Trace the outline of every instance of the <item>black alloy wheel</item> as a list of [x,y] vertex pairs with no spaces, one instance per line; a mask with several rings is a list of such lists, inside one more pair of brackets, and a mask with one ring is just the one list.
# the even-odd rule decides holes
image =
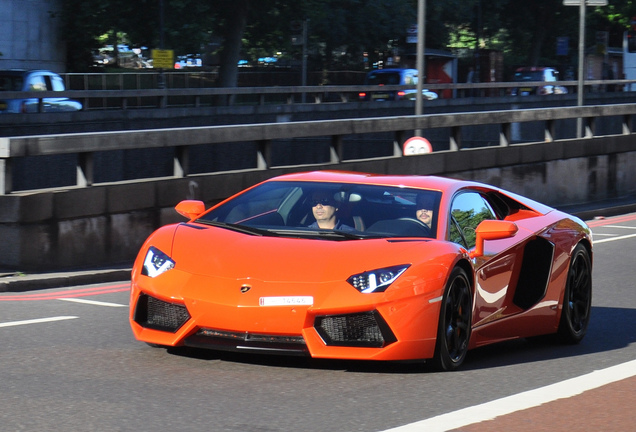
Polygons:
[[592,266],[589,254],[584,245],[578,244],[572,253],[563,302],[560,322],[558,330],[559,339],[564,343],[575,344],[580,342],[586,334],[590,316],[592,297]]
[[468,277],[465,271],[458,266],[452,271],[446,287],[441,306],[436,346],[433,364],[437,370],[450,371],[455,370],[461,366],[467,354],[471,332],[472,310],[472,294]]

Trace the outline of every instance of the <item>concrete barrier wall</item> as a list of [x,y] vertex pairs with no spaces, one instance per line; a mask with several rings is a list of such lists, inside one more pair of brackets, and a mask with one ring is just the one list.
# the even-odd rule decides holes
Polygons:
[[0,0],[0,26],[2,30],[0,34],[0,52],[2,52],[2,69],[47,69],[57,72],[64,72],[66,67],[66,48],[61,36],[62,18],[62,2],[58,0],[32,0],[26,1]]
[[535,144],[447,151],[415,156],[346,162],[309,167],[273,168],[268,170],[224,173],[176,178],[148,180],[46,191],[33,191],[0,196],[0,268],[28,271],[101,266],[123,263],[131,263],[145,238],[158,226],[183,220],[172,208],[182,199],[199,199],[210,205],[260,181],[283,173],[311,169],[334,169],[389,174],[439,175],[480,181],[498,186],[556,207],[636,194],[636,140],[631,134]]

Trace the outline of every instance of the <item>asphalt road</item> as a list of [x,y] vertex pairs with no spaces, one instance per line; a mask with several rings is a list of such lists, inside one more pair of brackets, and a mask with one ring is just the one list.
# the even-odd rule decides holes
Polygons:
[[[425,428],[421,422],[443,415],[459,417],[462,410],[569,380],[585,381],[590,373],[636,360],[636,292],[634,284],[636,245],[636,213],[602,220],[590,221],[595,238],[593,311],[588,336],[577,346],[562,346],[546,341],[517,340],[471,351],[461,371],[437,374],[417,365],[324,361],[219,353],[205,351],[156,349],[134,340],[127,321],[128,284],[124,282],[0,294],[0,429],[4,431],[61,430],[102,431],[274,431],[385,431],[396,427],[407,431],[444,429]],[[470,417],[461,414],[467,431],[488,431],[488,423],[469,425]],[[550,423],[551,432],[571,431],[571,423]],[[633,401],[636,397],[631,386],[624,394]],[[626,423],[631,421],[630,411],[622,411]],[[602,398],[594,404],[603,413]],[[633,379],[612,384],[630,383]]]

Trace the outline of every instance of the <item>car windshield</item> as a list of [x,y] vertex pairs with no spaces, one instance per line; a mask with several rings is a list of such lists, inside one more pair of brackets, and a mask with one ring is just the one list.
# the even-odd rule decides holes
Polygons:
[[21,91],[23,83],[23,77],[16,75],[0,75],[0,91]]
[[543,72],[541,71],[523,71],[521,72],[516,72],[514,77],[514,81],[543,81]]
[[[340,240],[370,238],[416,237],[433,238],[436,231],[441,192],[437,191],[390,186],[335,183],[274,181],[262,184],[239,195],[220,205],[202,216],[198,221],[254,234],[293,237],[313,237]],[[320,229],[317,219],[324,217],[324,207],[330,207],[334,213],[336,225],[330,229]]]
[[367,78],[367,83],[370,85],[400,85],[400,74],[396,72],[385,72],[379,73],[371,73]]

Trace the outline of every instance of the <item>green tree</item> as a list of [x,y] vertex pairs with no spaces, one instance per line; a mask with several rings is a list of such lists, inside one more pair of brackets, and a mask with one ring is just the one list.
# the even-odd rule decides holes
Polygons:
[[[91,49],[99,46],[100,37],[106,35],[114,47],[125,37],[135,46],[160,47],[160,1],[164,3],[164,20],[163,33],[166,47],[178,54],[201,53],[215,42],[214,52],[219,60],[220,86],[235,86],[237,81],[237,61],[245,56],[255,58],[279,52],[300,60],[300,47],[292,45],[291,36],[298,32],[291,23],[308,21],[309,25],[309,56],[312,69],[358,69],[362,67],[363,52],[368,54],[373,62],[395,54],[414,53],[414,45],[405,42],[406,29],[416,23],[417,0],[218,0],[212,1],[190,0],[62,0],[64,8],[64,33],[68,48],[69,71],[84,71],[92,64]],[[578,8],[565,6],[561,0],[427,0],[426,48],[453,49],[470,57],[476,48],[502,50],[508,64],[538,65],[557,63],[556,41],[559,36],[569,36],[571,52],[575,53],[578,36]],[[611,46],[620,46],[623,32],[636,12],[636,2],[632,0],[613,0],[607,7],[589,8],[587,42],[591,46],[596,31],[609,31]]]

